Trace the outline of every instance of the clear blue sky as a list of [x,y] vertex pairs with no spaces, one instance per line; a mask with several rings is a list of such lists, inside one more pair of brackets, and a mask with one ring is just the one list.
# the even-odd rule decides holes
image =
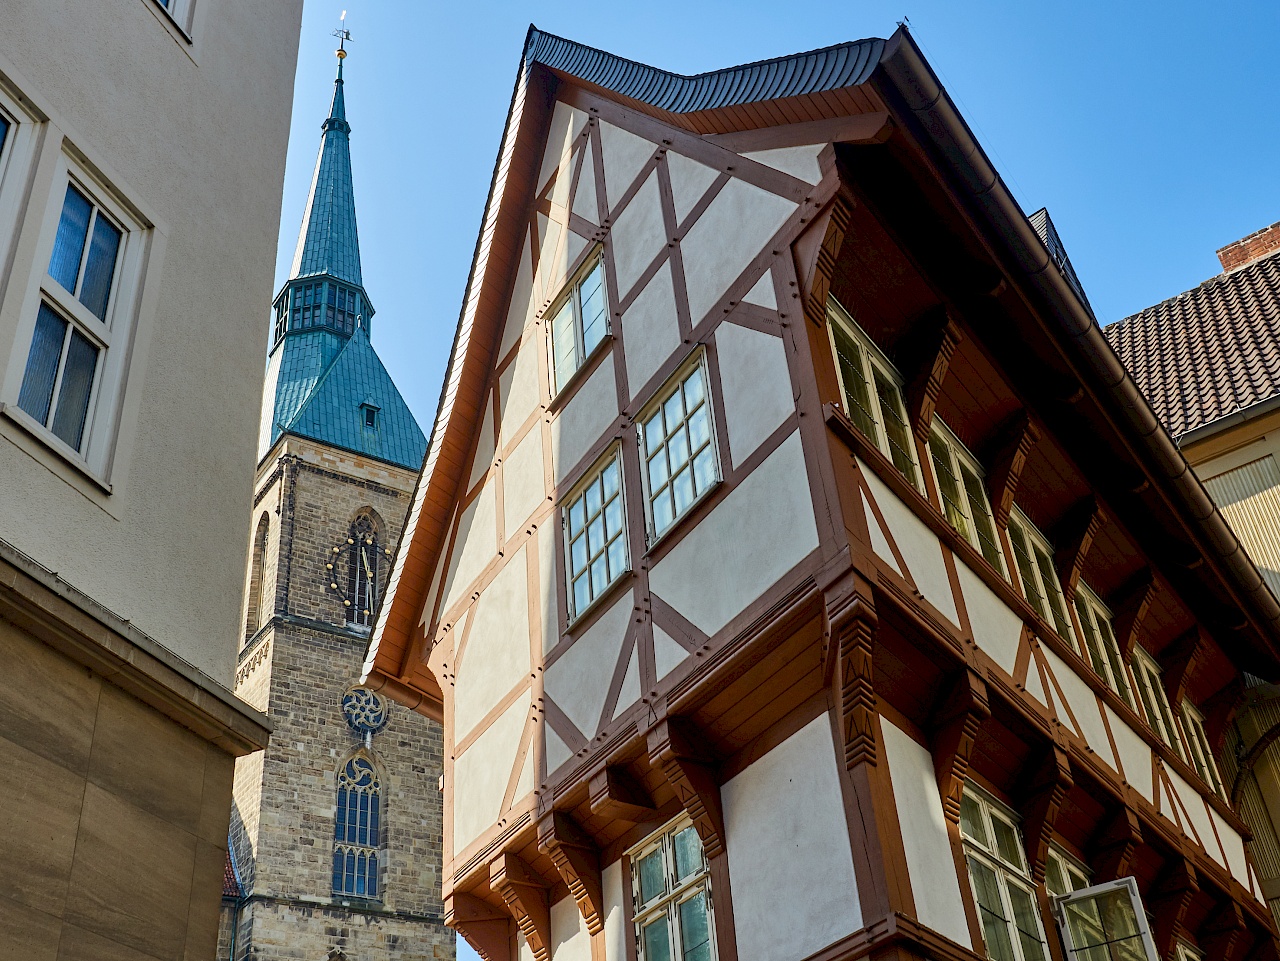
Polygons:
[[905,14],[920,45],[1024,209],[1048,205],[1101,322],[1107,323],[1196,285],[1219,271],[1214,250],[1280,218],[1280,135],[1275,96],[1280,7],[1274,0],[1148,3],[1081,0],[1071,3],[917,0],[759,3],[754,0],[596,4],[479,2],[448,4],[410,0],[306,0],[277,266],[277,289],[287,275],[332,88],[335,42],[329,35],[344,8],[354,40],[345,73],[364,278],[376,310],[373,341],[426,433],[431,425],[522,45],[528,24],[683,74],[694,73],[870,36],[887,37]]

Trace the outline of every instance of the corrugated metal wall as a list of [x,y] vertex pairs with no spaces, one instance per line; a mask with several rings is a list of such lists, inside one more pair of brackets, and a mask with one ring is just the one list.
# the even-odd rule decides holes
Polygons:
[[1273,592],[1280,597],[1280,470],[1271,454],[1207,480],[1203,484],[1239,538]]

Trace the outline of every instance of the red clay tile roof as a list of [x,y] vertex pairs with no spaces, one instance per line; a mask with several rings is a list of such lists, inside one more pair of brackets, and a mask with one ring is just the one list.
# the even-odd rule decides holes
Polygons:
[[224,863],[224,875],[222,896],[226,898],[239,899],[242,894],[233,859],[229,848]]
[[1103,328],[1104,334],[1171,435],[1178,436],[1280,393],[1280,254],[1273,254],[1236,270],[1211,278],[1197,287]]

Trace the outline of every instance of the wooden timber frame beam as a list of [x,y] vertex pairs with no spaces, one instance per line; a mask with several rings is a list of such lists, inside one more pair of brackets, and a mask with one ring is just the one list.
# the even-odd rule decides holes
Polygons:
[[1034,424],[1025,411],[1019,411],[1009,417],[997,431],[998,440],[992,461],[993,467],[988,476],[988,490],[996,523],[999,528],[1007,527],[1014,504],[1021,475],[1031,450],[1042,436],[1040,429]]
[[1206,957],[1219,961],[1235,961],[1242,951],[1247,939],[1247,928],[1242,910],[1236,902],[1228,900],[1220,903],[1201,928],[1200,942],[1206,953]]
[[503,899],[521,931],[536,961],[551,961],[551,943],[549,889],[545,881],[522,859],[512,853],[502,853],[490,863],[490,887]]
[[470,894],[454,893],[444,898],[444,916],[445,924],[460,933],[484,961],[507,961],[511,948],[511,916],[487,902]]
[[908,416],[915,439],[920,443],[927,444],[936,405],[954,352],[965,337],[950,307],[941,307],[931,311],[915,326],[909,338],[917,344],[915,372],[911,377],[905,391]]
[[1182,931],[1187,911],[1200,889],[1195,868],[1189,859],[1175,856],[1165,871],[1152,886],[1149,906],[1155,920],[1153,934],[1158,954],[1162,958],[1171,957],[1176,939]]
[[725,835],[720,791],[716,770],[716,760],[707,749],[705,739],[689,719],[670,715],[649,731],[647,742],[650,761],[662,774],[675,793],[683,808],[690,817],[701,839],[708,861],[725,853]]
[[834,673],[845,769],[851,771],[860,764],[876,765],[878,759],[877,716],[876,697],[873,684],[873,664],[874,642],[878,627],[871,585],[851,572],[839,578],[824,590],[824,661],[828,678]]
[[1088,552],[1096,536],[1106,521],[1106,516],[1095,497],[1090,494],[1070,508],[1056,530],[1055,541],[1059,546],[1055,554],[1054,562],[1068,603],[1073,603]]
[[1029,789],[1024,807],[1024,839],[1033,881],[1038,885],[1044,881],[1049,846],[1053,836],[1055,823],[1063,802],[1074,783],[1066,750],[1056,744],[1051,744],[1029,766]]
[[603,932],[605,915],[599,854],[594,842],[569,815],[553,810],[538,823],[538,846],[552,861],[576,902],[590,934],[595,935]]
[[1208,641],[1201,627],[1196,626],[1179,637],[1160,654],[1163,680],[1172,706],[1176,712],[1186,696],[1189,679],[1194,674],[1197,663],[1208,653]]
[[593,815],[608,819],[625,821],[633,824],[655,819],[657,815],[657,809],[642,785],[634,778],[626,767],[621,765],[609,765],[590,777],[588,787],[590,808]]
[[1156,583],[1152,570],[1145,568],[1131,578],[1129,582],[1118,592],[1114,610],[1113,627],[1117,642],[1126,661],[1130,658],[1137,641],[1137,635],[1150,609],[1156,590]]
[[973,667],[967,667],[957,675],[934,715],[931,726],[933,731],[933,758],[945,816],[951,824],[958,824],[965,781],[968,775],[972,750],[981,724],[991,716],[986,683]]
[[1101,827],[1091,845],[1095,855],[1093,861],[1100,881],[1116,879],[1130,874],[1135,854],[1144,841],[1138,816],[1134,810],[1127,806],[1121,806]]
[[826,308],[836,262],[850,223],[855,202],[850,192],[842,190],[816,218],[812,226],[795,246],[796,270],[802,291],[805,317],[820,328],[826,325]]

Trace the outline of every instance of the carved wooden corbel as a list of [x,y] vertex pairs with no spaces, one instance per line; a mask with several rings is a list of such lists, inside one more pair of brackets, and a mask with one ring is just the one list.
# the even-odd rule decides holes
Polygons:
[[1094,862],[1099,881],[1112,880],[1129,875],[1134,856],[1143,841],[1139,819],[1134,811],[1127,807],[1121,807],[1101,829],[1092,846],[1095,852]]
[[849,197],[840,192],[819,215],[793,246],[796,259],[796,274],[800,281],[805,317],[820,328],[826,324],[826,307],[836,262],[851,220],[853,205]]
[[1070,509],[1059,526],[1055,539],[1060,546],[1055,554],[1055,563],[1068,603],[1073,602],[1085,560],[1092,543],[1107,518],[1094,497],[1090,495],[1084,498]]
[[1224,747],[1227,730],[1239,711],[1244,697],[1245,689],[1243,678],[1237,674],[1222,688],[1203,702],[1200,707],[1211,749],[1215,755],[1220,754]]
[[1234,961],[1244,944],[1247,928],[1241,907],[1234,901],[1228,900],[1221,903],[1207,920],[1200,932],[1199,942],[1206,953],[1206,957],[1219,961]]
[[1113,608],[1115,613],[1113,627],[1117,641],[1125,660],[1129,659],[1136,643],[1138,632],[1149,611],[1156,589],[1155,580],[1150,568],[1144,568],[1129,581],[1117,594]]
[[682,806],[692,819],[708,859],[717,857],[725,851],[724,827],[719,784],[715,773],[714,760],[707,749],[704,738],[686,718],[667,717],[648,733],[648,749],[651,761],[660,771],[674,790]]
[[987,478],[994,517],[999,527],[1006,527],[1013,507],[1021,474],[1031,450],[1041,437],[1041,431],[1029,418],[1024,411],[1019,411],[1006,420],[998,432],[1002,439],[997,446],[992,469]]
[[536,961],[551,961],[550,905],[548,885],[528,864],[514,854],[502,853],[490,865],[490,887],[502,897],[520,929]]
[[511,917],[508,913],[475,896],[462,893],[454,893],[444,898],[444,920],[446,925],[460,933],[484,961],[507,961],[511,948]]
[[919,345],[916,371],[906,389],[907,412],[914,435],[921,443],[927,443],[937,401],[953,355],[963,338],[961,329],[948,308],[942,307],[922,321],[912,337]]
[[873,661],[874,639],[878,623],[869,586],[860,578],[850,574],[825,592],[824,621],[824,640],[827,662],[835,658],[844,753],[846,769],[850,770],[862,763],[877,764],[876,707],[873,680]]
[[553,811],[538,824],[538,848],[551,859],[576,902],[589,932],[594,935],[604,930],[604,910],[598,850],[592,840],[571,817],[561,812]]
[[610,819],[639,823],[656,817],[657,811],[647,792],[624,766],[608,766],[591,777],[589,783],[589,803],[593,815]]
[[1066,751],[1057,745],[1050,745],[1030,772],[1028,801],[1024,806],[1025,816],[1024,827],[1025,843],[1033,879],[1037,885],[1044,880],[1047,857],[1055,823],[1063,800],[1074,784]]
[[958,823],[964,784],[967,777],[972,749],[981,723],[991,716],[986,685],[982,678],[971,668],[967,668],[958,675],[935,714],[932,722],[934,746],[933,751],[935,770],[946,818],[952,823]]
[[1197,663],[1208,650],[1208,641],[1200,627],[1196,626],[1179,637],[1162,652],[1161,657],[1162,677],[1171,703],[1177,710],[1186,694],[1187,685]]
[[1150,905],[1155,922],[1153,934],[1159,957],[1171,956],[1175,939],[1181,931],[1188,907],[1199,889],[1195,868],[1189,859],[1176,856],[1172,863],[1153,887]]

